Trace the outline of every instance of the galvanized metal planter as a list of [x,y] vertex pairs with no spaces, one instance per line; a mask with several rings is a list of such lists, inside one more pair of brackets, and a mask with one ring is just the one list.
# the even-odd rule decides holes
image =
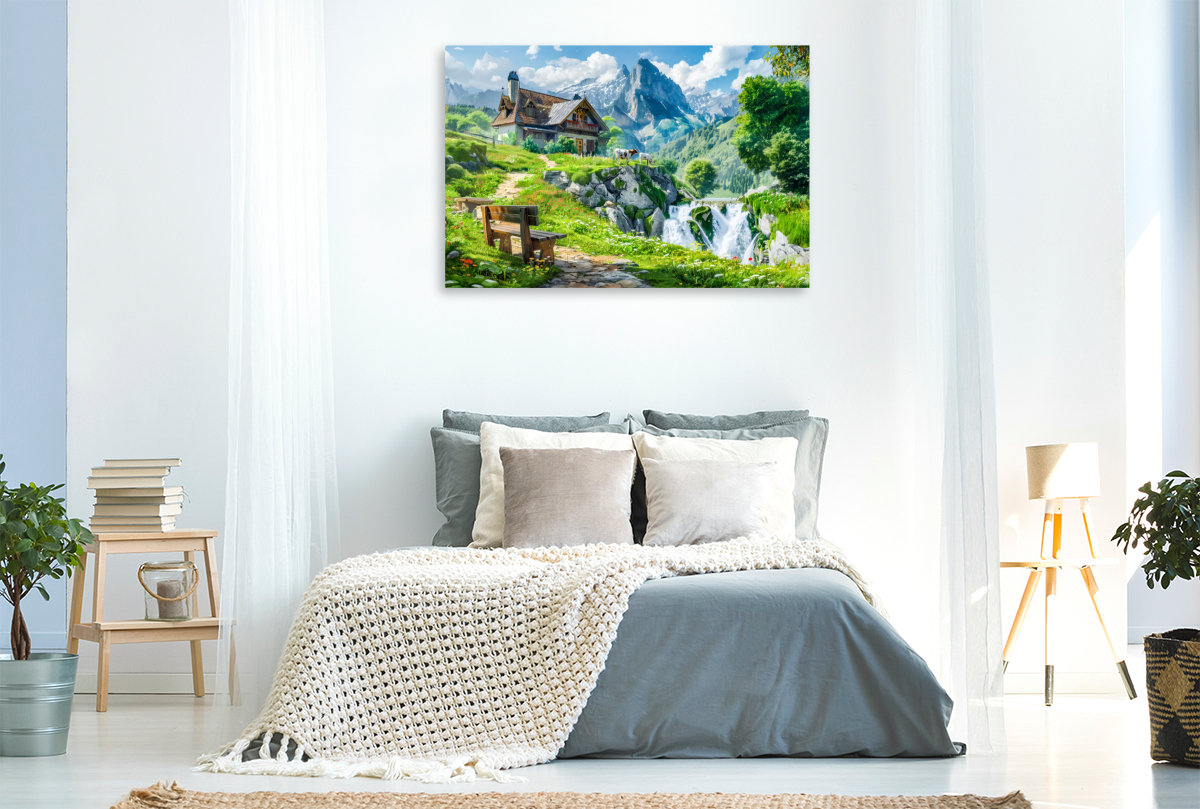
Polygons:
[[10,654],[0,655],[0,756],[48,756],[65,754],[79,655],[63,653],[32,653],[28,661],[15,661]]

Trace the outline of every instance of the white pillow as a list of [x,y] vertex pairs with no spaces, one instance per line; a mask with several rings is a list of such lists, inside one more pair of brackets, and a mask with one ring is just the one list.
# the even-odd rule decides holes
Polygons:
[[498,548],[503,546],[505,496],[502,461],[499,453],[500,447],[543,449],[588,448],[607,450],[628,450],[632,448],[632,438],[629,434],[606,433],[550,433],[484,422],[481,426],[480,438],[481,454],[480,494],[470,548]]
[[793,493],[795,482],[795,460],[799,442],[793,437],[766,438],[758,440],[735,440],[655,436],[645,432],[637,432],[632,437],[640,458],[659,460],[718,460],[751,463],[775,462],[774,488],[768,512],[768,530],[771,536],[782,538],[795,538],[795,510]]
[[659,460],[644,458],[642,462],[645,473],[648,525],[643,544],[647,546],[673,546],[698,544],[742,537],[765,537],[769,535],[768,521],[774,494],[776,462],[755,463],[709,460]]

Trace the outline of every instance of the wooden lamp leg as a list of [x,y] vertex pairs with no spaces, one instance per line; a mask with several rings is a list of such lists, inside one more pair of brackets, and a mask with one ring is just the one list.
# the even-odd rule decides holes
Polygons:
[[1053,524],[1053,500],[1046,500],[1041,536],[1040,550],[1039,553],[1042,560],[1046,559],[1045,544],[1047,529],[1047,524]]
[[1096,612],[1103,633],[1115,660],[1129,699],[1136,699],[1137,694],[1124,660],[1124,656],[1114,642],[1107,628],[1106,621],[1106,614],[1100,597],[1098,584],[1093,573],[1090,568],[1085,566],[1080,571]]
[[1026,586],[1003,651],[1003,670],[1006,671],[1010,658],[1011,651],[1015,644],[1023,626],[1030,605],[1036,592],[1042,573],[1041,569],[1034,569],[1030,573]]
[[1046,570],[1045,611],[1045,676],[1044,687],[1045,705],[1050,707],[1053,703],[1054,689],[1054,658],[1052,653],[1054,630],[1054,618],[1056,611],[1057,587],[1057,580],[1058,568],[1051,567]]

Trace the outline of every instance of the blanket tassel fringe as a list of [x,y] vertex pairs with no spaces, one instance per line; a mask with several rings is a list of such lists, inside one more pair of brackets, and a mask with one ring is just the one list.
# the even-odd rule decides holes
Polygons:
[[[276,756],[244,759],[243,754],[252,739],[243,738],[217,752],[200,757],[193,771],[218,773],[345,778],[362,776],[390,780],[410,780],[434,784],[458,783],[479,780],[490,780],[500,783],[516,783],[528,781],[524,777],[507,773],[483,760],[466,755],[440,759],[413,759],[397,757],[345,762],[315,759],[303,760],[304,747],[297,747],[289,760],[287,749],[289,739],[285,735]],[[272,731],[263,732],[260,751],[267,750]]]

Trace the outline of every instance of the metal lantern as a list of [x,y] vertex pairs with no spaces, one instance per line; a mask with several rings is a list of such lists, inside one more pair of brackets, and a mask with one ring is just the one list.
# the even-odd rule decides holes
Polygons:
[[146,562],[139,567],[138,577],[145,592],[145,619],[152,621],[183,621],[193,618],[191,597],[195,592],[198,582],[197,569],[191,561]]

